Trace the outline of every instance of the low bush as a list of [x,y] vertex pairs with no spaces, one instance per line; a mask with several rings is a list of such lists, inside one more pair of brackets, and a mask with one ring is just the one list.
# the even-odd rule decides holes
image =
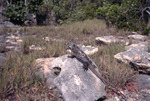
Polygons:
[[23,2],[22,1],[18,1],[16,4],[12,4],[7,6],[3,13],[3,15],[7,17],[9,20],[15,24],[22,24],[27,17],[27,12],[26,14],[27,11],[25,6]]

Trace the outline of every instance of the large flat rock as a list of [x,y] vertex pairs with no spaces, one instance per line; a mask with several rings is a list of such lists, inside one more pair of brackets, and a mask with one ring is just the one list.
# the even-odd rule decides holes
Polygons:
[[144,41],[146,40],[146,36],[137,34],[135,35],[129,35],[128,38],[133,40]]
[[120,41],[118,39],[113,36],[103,36],[101,37],[97,37],[95,38],[96,42],[96,43],[101,44],[107,44],[118,43]]
[[71,58],[67,57],[70,55],[65,55],[60,57],[59,57],[52,61],[51,63],[51,67],[59,67],[61,68],[61,72],[60,72],[59,76],[54,79],[54,82],[57,87],[61,93],[65,101],[94,101],[105,95],[105,86],[101,80],[93,74],[90,70],[86,71],[84,71],[83,66],[84,65],[75,58]]
[[116,59],[121,61],[125,63],[132,63],[132,66],[136,68],[137,69],[139,69],[143,71],[144,72],[150,72],[150,53],[148,53],[148,47],[145,45],[138,43],[140,44],[133,44],[127,47],[127,51],[121,52],[115,55],[114,54],[114,58],[116,58]]
[[[82,46],[80,45],[77,46],[87,55],[92,55],[98,52],[98,48],[90,45],[87,46],[83,45]],[[67,50],[70,52],[71,54],[71,50]]]
[[56,87],[53,81],[55,77],[57,77],[57,74],[56,76],[55,72],[54,68],[50,66],[50,62],[55,59],[53,58],[39,58],[35,60],[34,64],[34,68],[36,72],[36,76],[37,75],[44,81],[45,81],[48,88],[51,89],[55,87]]

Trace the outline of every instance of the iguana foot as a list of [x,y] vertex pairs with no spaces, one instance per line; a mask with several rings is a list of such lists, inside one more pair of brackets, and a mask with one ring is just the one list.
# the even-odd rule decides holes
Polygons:
[[76,56],[72,55],[67,56],[70,58],[76,58],[74,57]]
[[88,69],[88,63],[84,63],[83,66],[84,71],[87,71]]

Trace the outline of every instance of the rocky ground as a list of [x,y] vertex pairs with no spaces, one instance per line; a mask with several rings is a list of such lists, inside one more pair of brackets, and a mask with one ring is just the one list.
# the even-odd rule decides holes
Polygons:
[[[37,75],[40,75],[41,78],[45,77],[46,83],[48,88],[57,90],[56,86],[62,95],[61,96],[58,92],[58,101],[63,101],[62,96],[66,101],[70,101],[72,97],[73,98],[82,101],[88,101],[89,98],[91,100],[89,101],[95,100],[103,96],[108,95],[105,101],[120,101],[124,99],[120,98],[122,97],[115,94],[108,94],[104,90],[105,85],[90,72],[86,73],[88,74],[83,73],[82,69],[75,68],[77,67],[82,68],[82,64],[75,60],[77,59],[72,60],[68,59],[65,54],[64,56],[56,58],[41,58],[36,60],[35,62],[35,66],[38,67],[37,70]],[[134,91],[122,90],[122,93],[127,96],[127,101],[150,101],[150,75],[149,77],[150,71],[150,55],[149,51],[150,51],[148,46],[150,42],[149,41],[149,37],[147,36],[143,36],[136,33],[132,33],[132,34],[126,37],[116,36],[104,36],[95,38],[95,42],[98,44],[104,45],[108,45],[114,43],[124,43],[126,50],[115,55],[114,54],[114,58],[118,60],[127,64],[130,64],[132,68],[142,73],[138,75],[138,80],[137,84],[138,88],[137,91]],[[20,46],[23,40],[24,34],[17,32],[15,33],[7,33],[0,35],[0,64],[4,63],[5,62],[6,54],[7,53],[14,51],[16,52],[20,52]],[[84,46],[79,45],[80,48],[88,55],[95,54],[98,50],[98,48],[91,46]],[[43,49],[42,47],[38,47],[32,44],[29,48],[30,50],[34,50],[38,51]],[[87,77],[92,78],[93,82],[91,83],[95,82],[95,86],[91,84],[88,79],[84,79]],[[70,66],[75,66],[73,70],[69,70]],[[48,41],[48,37],[44,40]],[[86,88],[90,88],[91,89],[86,89]]]

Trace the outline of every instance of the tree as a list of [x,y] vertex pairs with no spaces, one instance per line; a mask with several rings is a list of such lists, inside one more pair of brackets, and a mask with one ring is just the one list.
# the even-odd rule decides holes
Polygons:
[[[129,30],[133,30],[135,31],[139,30],[143,32],[144,31],[148,31],[146,25],[147,25],[150,14],[150,9],[149,4],[150,6],[150,1],[148,0],[121,0],[121,5],[116,2],[114,2],[118,4],[115,4],[112,2],[107,3],[107,5],[103,5],[103,6],[98,8],[96,14],[97,12],[97,16],[98,16],[105,19],[107,24],[109,25],[112,24],[117,26],[117,28],[125,29]],[[118,0],[114,0],[116,1]],[[148,32],[147,33],[148,35]]]

